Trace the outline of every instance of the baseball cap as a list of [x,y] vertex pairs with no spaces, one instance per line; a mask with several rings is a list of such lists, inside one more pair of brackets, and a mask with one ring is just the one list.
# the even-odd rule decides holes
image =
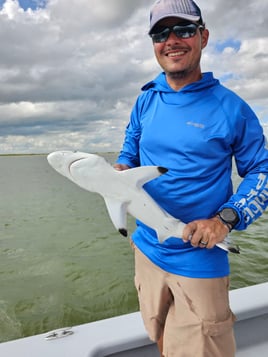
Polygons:
[[201,12],[200,8],[197,5],[193,0],[157,0],[153,6],[150,13],[150,26],[149,35],[157,22],[165,18],[170,17],[176,17],[190,21],[196,22],[203,23]]

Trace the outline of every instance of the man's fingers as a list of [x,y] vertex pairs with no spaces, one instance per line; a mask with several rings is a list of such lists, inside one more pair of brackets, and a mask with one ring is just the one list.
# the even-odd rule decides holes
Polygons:
[[186,225],[183,231],[182,238],[185,243],[187,243],[187,242],[192,240],[193,236],[194,233],[197,227],[196,226],[195,222],[190,222],[190,223]]

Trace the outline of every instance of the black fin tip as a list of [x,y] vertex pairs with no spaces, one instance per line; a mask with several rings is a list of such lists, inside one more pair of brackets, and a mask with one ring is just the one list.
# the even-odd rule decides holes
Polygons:
[[161,167],[159,165],[158,170],[161,174],[165,174],[168,170],[167,168]]
[[125,237],[129,236],[128,235],[128,233],[126,229],[125,228],[121,228],[117,231],[119,231],[119,233]]

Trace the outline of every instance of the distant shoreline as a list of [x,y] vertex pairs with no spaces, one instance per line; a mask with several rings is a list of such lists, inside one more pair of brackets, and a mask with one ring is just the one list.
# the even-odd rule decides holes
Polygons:
[[22,154],[0,154],[0,156],[39,156],[48,155],[48,153],[38,153],[34,154],[36,153],[29,154],[25,153],[20,153]]
[[[12,154],[0,154],[0,157],[7,156],[46,156],[50,154],[48,153],[16,153]],[[106,154],[110,155],[111,154],[118,154],[118,152],[106,151],[108,152],[95,152],[91,154],[94,154],[99,155]]]

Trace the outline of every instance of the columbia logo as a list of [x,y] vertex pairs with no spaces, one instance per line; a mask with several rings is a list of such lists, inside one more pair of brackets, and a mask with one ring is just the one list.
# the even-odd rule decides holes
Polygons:
[[204,124],[192,122],[190,121],[186,123],[188,124],[187,125],[196,127],[197,128],[201,128],[202,129],[206,126]]

